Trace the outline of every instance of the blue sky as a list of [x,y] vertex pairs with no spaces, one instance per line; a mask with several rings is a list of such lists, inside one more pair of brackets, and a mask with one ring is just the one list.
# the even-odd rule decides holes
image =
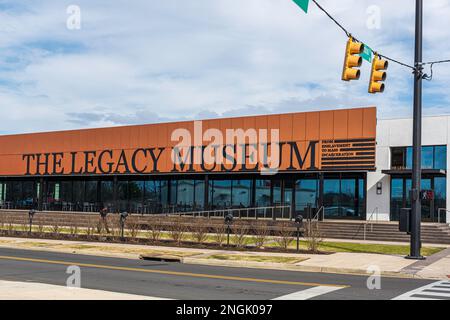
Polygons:
[[[409,69],[391,63],[384,94],[374,96],[367,93],[370,66],[365,62],[360,81],[349,83],[340,81],[346,37],[313,3],[307,16],[290,0],[117,0],[113,1],[101,0],[0,0],[0,115],[2,122],[0,133],[10,133],[96,127],[177,120],[316,110],[377,105],[380,118],[410,116],[412,112],[412,76]],[[414,0],[318,0],[321,4],[359,38],[383,54],[413,64]],[[425,60],[450,59],[449,0],[425,0]],[[435,66],[435,80],[424,84],[424,114],[450,114],[450,65]],[[78,5],[81,10],[81,30],[68,30],[65,23],[69,16],[66,11],[69,5]],[[366,9],[375,4],[381,9],[381,29],[369,29],[366,24],[369,17]]]

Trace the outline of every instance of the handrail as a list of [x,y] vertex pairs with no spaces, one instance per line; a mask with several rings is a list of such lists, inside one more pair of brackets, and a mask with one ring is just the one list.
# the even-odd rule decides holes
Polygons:
[[378,215],[379,211],[378,207],[376,207],[371,214],[364,224],[364,240],[366,240],[367,227],[370,223],[371,227],[371,232],[373,232],[373,217],[376,212],[376,221],[378,224]]
[[323,219],[321,220],[325,220],[325,212],[324,208],[325,209],[323,205],[321,208],[320,207],[316,214],[312,220],[313,221],[319,221],[319,215],[322,211],[323,215],[322,217]]
[[281,219],[285,219],[285,209],[288,209],[288,214],[287,219],[291,219],[291,206],[273,206],[271,207],[264,207],[242,208],[227,208],[215,210],[194,211],[188,212],[175,212],[163,214],[160,215],[170,216],[168,215],[186,216],[192,216],[194,217],[199,216],[211,218],[212,217],[223,217],[227,214],[234,214],[237,212],[238,219],[247,218],[251,218],[249,213],[253,210],[255,214],[254,218],[257,219],[259,218],[259,212],[264,211],[263,217],[264,219],[269,218],[276,219],[275,210],[281,210]]
[[441,215],[442,211],[447,212],[445,213],[450,213],[450,210],[449,210],[445,208],[438,208],[438,223],[441,223]]

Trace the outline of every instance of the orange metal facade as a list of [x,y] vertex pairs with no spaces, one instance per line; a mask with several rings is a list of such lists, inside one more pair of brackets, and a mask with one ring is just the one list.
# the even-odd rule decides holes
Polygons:
[[[51,175],[118,174],[134,173],[157,174],[172,173],[174,168],[171,156],[171,149],[179,142],[170,140],[173,131],[180,128],[189,130],[193,136],[194,121],[157,124],[68,131],[0,136],[0,176]],[[314,159],[314,167],[316,171],[365,169],[366,171],[375,169],[376,114],[376,107],[315,112],[206,120],[202,122],[203,131],[213,128],[219,129],[226,137],[225,129],[279,129],[281,143],[286,143],[282,147],[282,160],[280,171],[304,171],[312,169],[311,155],[306,156],[313,141]],[[301,157],[305,156],[303,166],[299,166],[293,145],[296,145]],[[198,172],[206,172],[198,164],[193,167]],[[210,172],[224,171],[219,165]],[[292,170],[292,160],[297,166]],[[242,167],[236,167],[234,171],[240,171]],[[158,157],[156,165],[153,156]]]

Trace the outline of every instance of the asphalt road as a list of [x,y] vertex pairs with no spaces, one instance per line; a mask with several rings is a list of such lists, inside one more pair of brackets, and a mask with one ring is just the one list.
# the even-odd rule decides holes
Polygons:
[[268,300],[282,297],[296,299],[347,299],[356,300],[391,299],[436,282],[431,280],[418,280],[382,277],[380,290],[368,290],[367,285],[367,277],[361,276],[254,269],[193,265],[90,256],[11,249],[0,249],[0,280],[42,283],[65,286],[69,276],[66,272],[69,266],[76,265],[81,268],[81,284],[82,288],[174,299],[195,300]]

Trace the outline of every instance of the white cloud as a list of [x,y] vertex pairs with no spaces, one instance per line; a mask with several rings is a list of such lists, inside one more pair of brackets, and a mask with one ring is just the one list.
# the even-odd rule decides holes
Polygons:
[[[112,1],[106,7],[104,1],[78,0],[82,16],[82,30],[70,31],[66,29],[66,8],[72,1],[45,0],[41,1],[24,0],[18,9],[13,0],[7,10],[0,7],[0,116],[3,120],[3,132],[15,132],[101,126],[233,115],[270,113],[377,105],[380,117],[410,115],[412,102],[412,76],[410,70],[391,63],[385,95],[367,95],[369,65],[364,66],[361,81],[353,83],[343,83],[340,79],[346,36],[312,4],[307,16],[289,0],[170,0],[160,1],[154,0]],[[357,36],[382,53],[413,64],[414,7],[410,0],[384,0],[321,0],[320,2]],[[449,33],[446,20],[450,13],[449,0],[436,0],[425,4],[425,59],[450,58]],[[425,114],[449,112],[448,103],[450,96],[446,89],[450,83],[450,66],[435,67],[435,81],[426,84]],[[382,9],[381,30],[366,29],[366,8],[374,3]]]

